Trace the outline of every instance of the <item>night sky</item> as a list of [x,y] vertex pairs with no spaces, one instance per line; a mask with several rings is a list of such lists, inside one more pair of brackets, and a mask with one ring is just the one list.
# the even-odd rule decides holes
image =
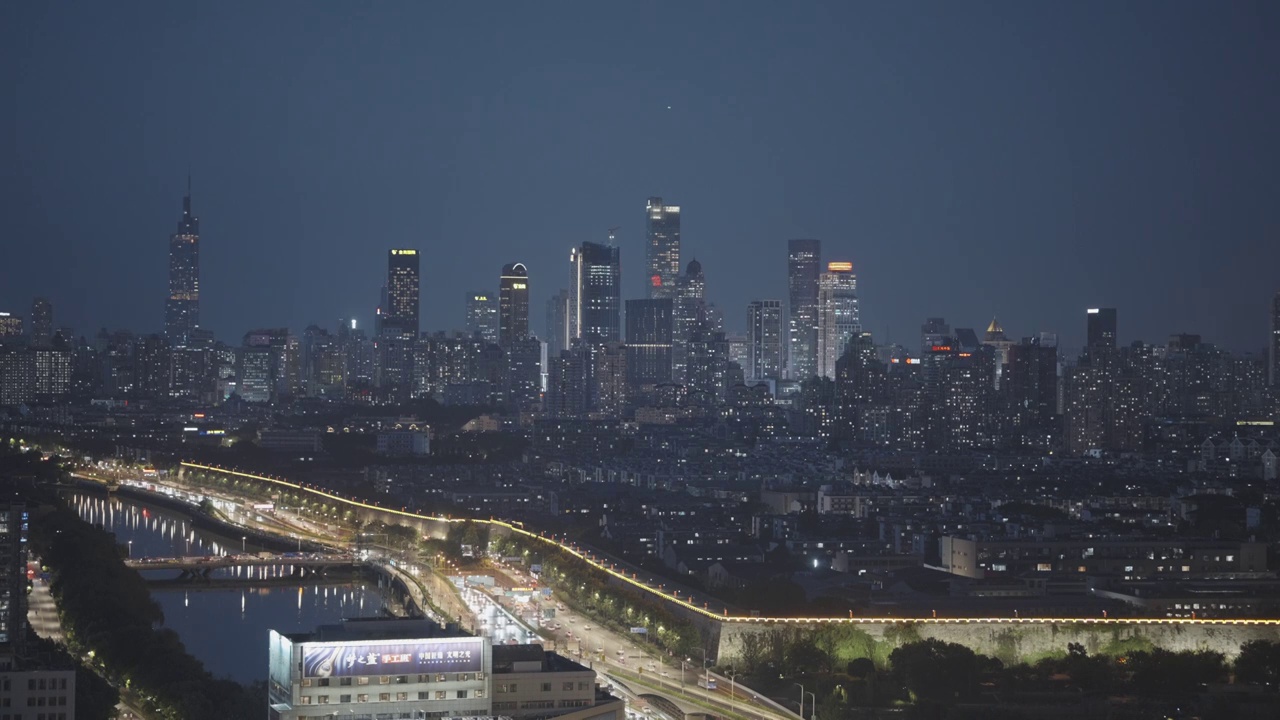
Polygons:
[[864,326],[877,336],[914,346],[926,315],[982,330],[995,314],[1013,337],[1054,330],[1069,348],[1082,344],[1087,306],[1118,306],[1121,343],[1188,331],[1240,351],[1263,347],[1270,299],[1280,286],[1280,2],[851,2],[832,3],[488,2],[323,3],[11,2],[0,4],[0,132],[0,309],[26,314],[34,294],[52,298],[56,323],[88,335],[103,326],[160,331],[167,283],[167,239],[177,223],[189,170],[202,230],[202,323],[233,344],[250,327],[335,325],[341,315],[371,322],[391,246],[423,250],[422,328],[461,329],[465,291],[496,288],[503,263],[523,260],[531,270],[531,328],[542,335],[545,298],[567,283],[569,248],[620,225],[625,298],[642,296],[644,200],[654,194],[683,207],[683,259],[703,262],[710,299],[724,309],[729,331],[743,331],[748,300],[786,297],[786,239],[821,238],[825,259],[852,259],[858,272]]

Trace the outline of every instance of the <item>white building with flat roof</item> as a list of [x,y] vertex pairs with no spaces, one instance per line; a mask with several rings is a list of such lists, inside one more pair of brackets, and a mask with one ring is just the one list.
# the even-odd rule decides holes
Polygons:
[[322,626],[312,633],[282,634],[271,630],[269,641],[269,719],[274,720],[337,718],[356,720],[387,720],[441,718],[555,718],[559,720],[625,720],[625,703],[597,689],[594,671],[535,645],[493,646],[489,638],[472,636],[454,627],[444,627],[427,620],[370,620],[348,620],[339,625]]

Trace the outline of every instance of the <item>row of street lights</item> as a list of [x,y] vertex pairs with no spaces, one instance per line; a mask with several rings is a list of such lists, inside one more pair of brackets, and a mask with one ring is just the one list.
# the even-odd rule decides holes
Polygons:
[[801,691],[800,696],[800,708],[799,713],[801,720],[804,720],[803,710],[804,708],[804,702],[806,694],[813,698],[813,702],[811,710],[810,720],[815,720],[814,716],[816,715],[816,693],[805,691],[803,684],[797,682],[792,685],[799,687]]

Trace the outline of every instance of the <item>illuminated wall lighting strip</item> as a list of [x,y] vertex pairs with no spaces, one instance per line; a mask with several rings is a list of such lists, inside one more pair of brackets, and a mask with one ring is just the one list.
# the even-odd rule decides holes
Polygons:
[[1280,619],[1241,618],[1237,619],[1215,618],[1210,619],[1188,618],[1085,618],[1077,617],[1055,618],[1030,617],[1026,618],[988,618],[816,617],[803,618],[729,615],[714,612],[656,589],[587,556],[575,548],[503,520],[422,515],[402,509],[398,510],[342,497],[326,491],[282,479],[183,461],[181,465],[185,467],[236,476],[302,491],[346,505],[412,519],[442,522],[475,522],[495,525],[550,545],[575,557],[616,579],[621,580],[643,591],[717,621],[730,622],[809,624],[813,623],[864,624],[889,623],[914,623],[944,625],[955,624],[999,624],[1022,625],[1070,624],[1077,625],[1248,625],[1271,626],[1280,625]]

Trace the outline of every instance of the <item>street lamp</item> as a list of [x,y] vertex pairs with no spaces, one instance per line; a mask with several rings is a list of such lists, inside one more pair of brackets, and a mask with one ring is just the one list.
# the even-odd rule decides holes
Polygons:
[[793,682],[793,685],[798,686],[801,690],[801,695],[799,715],[802,720],[804,719],[803,710],[804,701],[806,692],[802,683]]
[[246,552],[246,546],[247,536],[242,536],[242,553]]
[[128,556],[131,560],[132,556],[132,545],[133,541],[129,540],[128,542],[127,540],[128,552]]

